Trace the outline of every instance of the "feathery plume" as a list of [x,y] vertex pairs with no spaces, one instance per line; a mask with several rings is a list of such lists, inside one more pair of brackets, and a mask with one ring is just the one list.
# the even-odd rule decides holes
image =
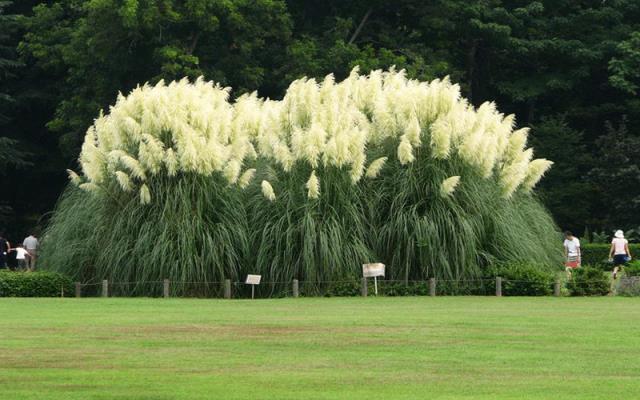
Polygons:
[[441,189],[440,192],[443,197],[447,197],[452,195],[454,192],[460,181],[460,176],[451,176],[443,181],[441,185]]
[[73,170],[67,169],[66,171],[68,175],[69,179],[75,186],[79,186],[80,185],[82,181],[79,175],[75,172]]
[[128,192],[132,190],[133,188],[132,182],[127,174],[121,171],[116,171],[115,173],[117,181],[119,185],[123,191]]
[[366,171],[366,177],[371,179],[376,178],[386,162],[388,158],[389,157],[381,157],[371,162]]
[[528,168],[526,176],[522,185],[524,190],[527,192],[531,192],[535,185],[539,182],[546,172],[550,169],[553,164],[553,162],[546,159],[535,159],[530,162]]
[[319,180],[316,175],[315,170],[313,170],[308,180],[305,185],[305,186],[308,190],[308,197],[313,199],[317,199],[319,197],[320,191],[320,185]]
[[265,180],[263,180],[261,184],[262,194],[263,192],[264,197],[268,199],[270,201],[274,201],[276,198],[275,192],[274,192],[273,188],[269,182]]
[[248,169],[240,176],[238,184],[239,184],[240,188],[245,189],[250,183],[254,176],[256,172],[256,169],[252,168]]
[[151,201],[151,195],[148,186],[145,184],[143,184],[140,189],[140,194],[139,192],[140,200],[140,204],[145,205],[150,203]]

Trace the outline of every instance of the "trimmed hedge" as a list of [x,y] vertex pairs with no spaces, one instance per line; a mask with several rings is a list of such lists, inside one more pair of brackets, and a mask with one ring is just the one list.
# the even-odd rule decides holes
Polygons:
[[[436,290],[437,296],[448,295],[487,295],[491,296],[495,294],[495,277],[500,275],[503,279],[502,284],[502,293],[506,296],[545,296],[553,294],[553,290],[556,274],[551,268],[540,265],[525,263],[495,266],[485,271],[482,277],[475,280],[459,281],[438,280]],[[378,293],[383,296],[429,296],[429,285],[428,281],[408,283],[378,279]],[[361,296],[361,281],[353,281],[336,283],[326,288],[323,293],[325,297]],[[372,279],[368,283],[369,296],[374,294],[374,283]]]
[[[502,277],[502,293],[506,296],[545,296],[552,295],[556,274],[547,267],[539,265],[522,263],[524,264],[513,264],[500,266],[496,266],[488,270],[486,275],[488,279],[493,279],[497,276]],[[489,281],[493,291],[495,291],[495,281]]]
[[582,267],[573,271],[571,279],[567,283],[567,287],[571,296],[603,296],[608,294],[610,290],[610,284],[609,275],[600,269],[591,267]]
[[[589,244],[581,244],[582,258],[582,265],[588,265],[600,268],[600,269],[609,271],[613,269],[612,265],[608,261],[610,248],[611,244],[601,243],[593,243]],[[634,244],[629,244],[629,248],[633,257],[640,256],[640,244],[632,243]]]
[[48,272],[22,272],[0,271],[0,297],[60,297],[63,292],[65,296],[72,296],[74,292],[74,285],[71,279],[64,275],[58,273]]

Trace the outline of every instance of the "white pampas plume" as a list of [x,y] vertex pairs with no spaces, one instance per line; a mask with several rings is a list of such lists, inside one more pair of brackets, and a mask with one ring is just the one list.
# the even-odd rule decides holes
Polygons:
[[460,181],[460,176],[453,176],[446,179],[442,182],[440,192],[443,197],[447,197],[452,195]]
[[553,164],[553,162],[546,159],[535,159],[529,163],[527,173],[525,179],[523,183],[523,188],[526,192],[530,192],[541,179],[544,175],[551,167]]
[[413,115],[409,123],[405,129],[405,136],[408,138],[412,145],[417,146],[421,145],[421,129],[417,116]]
[[430,142],[434,157],[439,158],[446,158],[449,156],[451,145],[451,126],[449,122],[443,118],[435,120],[430,130],[431,134]]
[[140,194],[139,192],[140,198],[140,203],[143,205],[149,204],[151,201],[151,197],[150,192],[146,184],[143,184],[140,189]]
[[229,161],[224,171],[224,175],[230,184],[233,184],[237,182],[241,169],[241,163],[237,160],[233,160]]
[[408,139],[404,136],[401,141],[398,147],[397,152],[398,158],[401,164],[405,165],[405,164],[413,162],[415,158],[413,154],[413,149]]
[[144,180],[146,179],[146,175],[139,161],[132,157],[128,155],[120,155],[120,160],[124,166],[128,168],[131,172],[132,176],[139,179]]
[[376,178],[386,162],[388,158],[386,157],[381,157],[371,162],[366,171],[366,177],[371,179]]
[[79,186],[81,183],[81,179],[79,175],[75,172],[73,170],[67,169],[66,171],[68,175],[69,179],[74,185]]
[[90,192],[97,193],[100,189],[101,188],[97,185],[93,183],[89,182],[85,183],[83,183],[79,185],[79,188],[88,192]]
[[168,148],[165,152],[164,163],[167,170],[168,175],[171,177],[175,176],[178,170],[178,161],[176,156],[175,153],[172,148]]
[[507,160],[514,160],[525,148],[529,131],[529,128],[523,128],[512,132],[509,138],[506,152],[506,156]]
[[275,192],[274,192],[273,188],[269,182],[265,180],[263,180],[261,184],[262,194],[263,192],[264,197],[268,199],[270,201],[274,201],[276,198]]
[[247,187],[255,175],[256,169],[252,168],[247,170],[241,175],[241,176],[238,183],[241,188],[244,189]]
[[319,197],[320,191],[320,185],[319,180],[316,175],[315,170],[313,170],[308,180],[305,185],[308,190],[308,197],[311,198],[316,199]]
[[119,185],[123,191],[127,192],[132,190],[133,186],[129,177],[127,174],[121,171],[116,171],[115,174]]
[[533,154],[533,149],[528,149],[523,152],[519,153],[515,159],[510,164],[506,164],[500,174],[500,180],[505,198],[510,198],[517,189],[523,182],[527,175],[529,164]]

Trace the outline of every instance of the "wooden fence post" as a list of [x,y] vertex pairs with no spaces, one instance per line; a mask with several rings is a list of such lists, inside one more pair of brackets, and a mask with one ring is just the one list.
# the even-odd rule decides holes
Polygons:
[[434,278],[430,278],[429,281],[429,294],[431,297],[435,297],[436,295],[436,279]]
[[76,298],[80,298],[81,296],[81,283],[79,282],[75,282],[75,296]]
[[224,284],[224,298],[227,299],[231,299],[231,280],[229,279],[225,279]]
[[502,295],[502,278],[500,277],[496,277],[496,295],[497,297],[501,297]]
[[368,293],[367,279],[364,276],[362,279],[361,295],[364,297],[367,297]]
[[554,296],[556,297],[560,297],[561,293],[561,283],[559,278],[557,278],[554,285]]
[[163,297],[165,298],[169,298],[169,293],[170,283],[169,279],[164,279],[163,284]]
[[298,279],[293,279],[292,287],[293,295],[294,298],[298,298],[299,296],[299,283]]
[[108,297],[108,279],[107,281],[106,279],[102,281],[102,292],[101,296],[104,297]]

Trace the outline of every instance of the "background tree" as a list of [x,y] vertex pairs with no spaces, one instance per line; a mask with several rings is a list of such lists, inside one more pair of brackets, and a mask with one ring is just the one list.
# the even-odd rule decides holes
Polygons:
[[[17,211],[10,228],[33,225],[52,208],[65,182],[64,169],[74,166],[83,133],[102,109],[113,103],[118,91],[127,92],[140,83],[202,75],[233,87],[235,94],[256,90],[262,95],[280,99],[286,82],[302,76],[320,77],[333,72],[338,79],[345,77],[354,65],[360,65],[363,73],[396,64],[412,77],[427,80],[448,75],[461,84],[464,95],[477,105],[489,99],[497,101],[500,110],[516,114],[519,126],[533,126],[532,136],[539,155],[551,158],[557,163],[541,190],[544,200],[561,226],[580,231],[583,225],[597,231],[621,224],[600,211],[602,185],[593,178],[614,167],[591,164],[601,156],[599,138],[607,134],[606,121],[625,121],[625,140],[634,141],[640,134],[639,65],[640,4],[634,0],[485,0],[472,2],[457,0],[340,1],[336,0],[239,0],[229,1],[63,0],[57,1],[23,0],[10,4],[5,1],[3,15],[16,15],[2,21],[2,58],[25,64],[21,67],[1,67],[2,92],[15,100],[0,104],[0,112],[8,117],[1,134],[20,141],[20,148],[33,154],[32,160],[37,167],[23,172],[30,185],[22,185],[10,175],[2,180],[12,191],[3,191],[0,197]],[[620,201],[633,202],[633,193],[620,192]],[[579,202],[570,207],[565,204],[580,193]],[[21,59],[14,57],[17,46]]]

